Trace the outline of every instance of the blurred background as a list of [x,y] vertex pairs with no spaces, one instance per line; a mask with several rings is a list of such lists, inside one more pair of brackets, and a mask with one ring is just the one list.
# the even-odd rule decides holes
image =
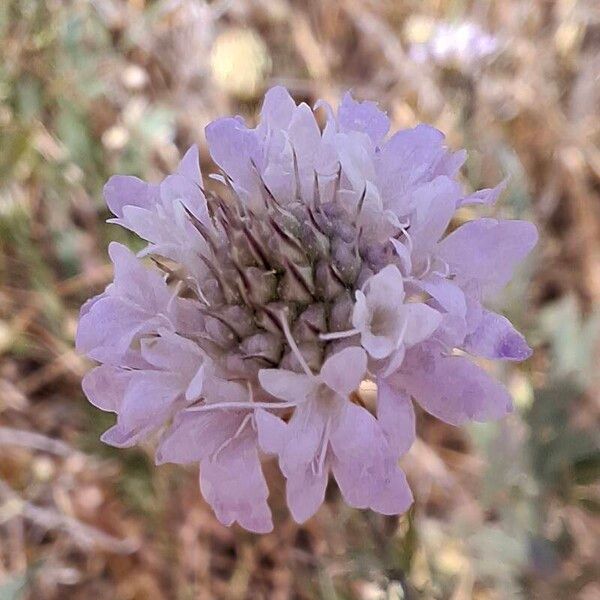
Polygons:
[[[600,393],[600,3],[596,0],[235,0],[1,0],[0,19],[0,600],[96,599],[125,600],[260,599],[393,600],[600,599],[600,512],[598,434]],[[416,496],[414,509],[399,519],[348,509],[332,486],[325,507],[303,527],[292,522],[285,509],[283,483],[267,464],[276,529],[263,537],[220,526],[199,494],[196,469],[153,465],[151,448],[114,451],[97,440],[113,418],[86,404],[79,382],[89,365],[72,350],[78,307],[112,279],[105,246],[114,238],[139,248],[126,232],[108,224],[100,189],[111,173],[128,173],[156,180],[171,170],[190,143],[200,142],[204,173],[210,169],[202,129],[214,117],[238,113],[254,123],[264,90],[275,83],[287,85],[297,101],[336,100],[350,87],[358,98],[378,100],[398,129],[427,121],[447,133],[448,146],[470,150],[463,176],[467,190],[493,186],[507,174],[511,182],[500,203],[487,214],[535,220],[542,236],[532,259],[522,268],[498,305],[526,335],[537,351],[524,365],[489,365],[511,390],[518,410],[503,422],[455,429],[420,414],[419,439],[403,461]]]

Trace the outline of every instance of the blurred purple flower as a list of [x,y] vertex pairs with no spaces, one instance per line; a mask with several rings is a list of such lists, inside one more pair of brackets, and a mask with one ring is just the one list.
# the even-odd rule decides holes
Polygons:
[[[258,126],[250,130],[239,117],[218,119],[205,130],[210,151],[220,170],[215,176],[221,191],[204,191],[196,147],[188,151],[176,172],[157,185],[131,177],[112,177],[104,191],[116,223],[133,231],[149,243],[137,258],[117,243],[108,250],[115,265],[115,282],[82,308],[76,347],[101,364],[84,377],[83,389],[94,406],[117,413],[117,424],[102,436],[110,444],[127,447],[156,432],[162,433],[156,462],[200,463],[200,489],[222,523],[264,533],[273,527],[260,460],[274,454],[287,481],[287,504],[299,523],[310,517],[322,503],[330,471],[334,476],[348,505],[393,514],[405,511],[413,499],[397,460],[411,445],[416,433],[412,397],[428,412],[452,424],[498,418],[512,410],[507,390],[457,350],[489,359],[525,360],[532,351],[506,318],[483,308],[483,302],[507,284],[515,267],[536,244],[536,228],[527,221],[473,220],[444,236],[454,212],[464,204],[492,204],[504,185],[465,196],[455,178],[466,154],[445,149],[441,132],[424,125],[388,136],[389,118],[371,102],[358,102],[346,93],[337,113],[325,102],[326,124],[322,131],[307,104],[296,105],[285,89],[276,86],[267,93]],[[364,378],[378,382],[376,415],[356,402],[356,391]],[[152,255],[158,268],[146,269],[138,258]]]
[[500,45],[498,38],[484,31],[477,23],[467,22],[453,24],[441,22],[436,24],[428,40],[424,42],[414,43],[410,46],[409,54],[413,60],[420,63],[429,62],[442,66],[452,66],[466,70],[471,70],[482,61],[491,57],[499,51]]

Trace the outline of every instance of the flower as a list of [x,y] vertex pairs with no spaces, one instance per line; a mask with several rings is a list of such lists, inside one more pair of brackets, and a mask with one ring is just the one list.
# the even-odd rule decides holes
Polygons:
[[439,22],[432,29],[429,39],[424,42],[414,43],[410,46],[409,53],[412,59],[419,63],[430,61],[441,66],[454,66],[462,70],[471,71],[480,63],[496,54],[500,48],[500,42],[498,38],[488,33],[477,24],[472,22],[465,22],[456,24]]
[[206,368],[201,394],[211,401],[195,410],[181,411],[164,437],[157,453],[157,462],[191,463],[196,462],[200,464],[200,487],[205,498],[212,506],[221,522],[229,526],[235,521],[247,529],[262,533],[270,531],[273,526],[270,511],[267,504],[268,491],[266,482],[262,473],[258,451],[255,416],[248,390],[240,383],[223,379],[218,376],[213,365],[209,363]]
[[[76,342],[79,350],[101,364],[85,376],[82,388],[95,407],[117,413],[117,422],[102,438],[114,446],[130,446],[158,434],[157,462],[199,463],[201,491],[222,523],[264,533],[273,527],[261,462],[274,455],[287,482],[287,504],[299,523],[310,517],[322,503],[329,474],[334,477],[347,504],[388,514],[404,512],[413,499],[398,462],[415,438],[414,398],[428,412],[450,423],[499,418],[512,408],[508,392],[467,356],[524,361],[532,352],[507,319],[485,307],[536,243],[536,227],[524,221],[473,220],[445,235],[455,211],[465,204],[492,204],[504,185],[465,196],[456,178],[466,153],[447,151],[442,133],[424,124],[389,136],[390,119],[372,102],[358,102],[346,93],[337,112],[322,100],[317,105],[327,116],[322,130],[307,104],[296,104],[284,88],[276,87],[267,92],[258,126],[249,129],[240,117],[218,119],[205,129],[209,150],[217,166],[215,190],[205,190],[195,146],[186,153],[175,173],[156,185],[123,175],[111,178],[104,189],[113,222],[138,234],[148,245],[136,256],[117,243],[108,248],[115,268],[115,282],[82,307]],[[362,407],[356,393],[364,378],[378,382],[377,406]],[[145,267],[146,256],[153,258],[154,268]]]
[[333,472],[348,505],[360,508],[370,507],[385,514],[395,514],[406,511],[413,499],[403,474],[397,466],[398,455],[388,441],[381,425],[368,411],[350,401],[350,394],[358,387],[366,372],[367,360],[364,350],[357,347],[349,347],[327,358],[318,376],[313,375],[307,367],[305,375],[281,369],[264,369],[259,372],[259,381],[262,387],[274,397],[296,404],[296,409],[285,429],[285,434],[277,437],[275,443],[265,442],[264,449],[279,455],[280,468],[288,481],[287,496],[288,504],[295,519],[301,522],[313,515],[323,501],[329,470]]
[[402,345],[411,346],[429,337],[437,328],[441,320],[441,313],[423,303],[405,303],[404,282],[402,275],[396,265],[388,265],[367,280],[366,285],[367,291],[366,295],[362,290],[356,290],[356,298],[352,318],[352,325],[361,333],[361,344],[374,359],[385,358]]

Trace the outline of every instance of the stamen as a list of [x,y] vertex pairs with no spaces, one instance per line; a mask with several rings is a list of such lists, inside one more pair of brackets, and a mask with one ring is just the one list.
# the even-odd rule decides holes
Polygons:
[[298,405],[298,402],[259,402],[250,401],[246,402],[224,402],[205,404],[191,407],[186,409],[185,412],[209,412],[215,410],[237,410],[241,409],[254,410],[262,408],[267,409],[285,409],[294,407]]
[[323,472],[326,456],[328,445],[329,437],[331,426],[331,420],[329,417],[326,422],[326,423],[321,442],[321,449],[319,454],[317,466],[317,470],[316,474],[320,476]]
[[340,331],[339,332],[321,333],[319,336],[320,339],[325,341],[341,339],[351,337],[360,333],[359,329],[350,329],[352,330]]
[[416,279],[420,279],[424,277],[429,271],[431,267],[431,255],[428,255],[426,260],[426,264],[425,268],[421,274],[415,276]]
[[208,307],[212,306],[210,302],[207,298],[196,281],[191,278],[186,278],[186,282],[188,287],[192,284],[193,288],[191,288],[196,294],[201,302],[203,302]]
[[410,253],[412,253],[413,249],[413,243],[412,238],[408,232],[407,228],[403,227],[401,227],[401,231],[406,238],[408,247]]
[[291,333],[287,319],[283,311],[280,311],[280,319],[284,334],[289,345],[292,351],[298,360],[301,366],[307,375],[312,378],[315,378],[314,374],[313,374],[301,353]]

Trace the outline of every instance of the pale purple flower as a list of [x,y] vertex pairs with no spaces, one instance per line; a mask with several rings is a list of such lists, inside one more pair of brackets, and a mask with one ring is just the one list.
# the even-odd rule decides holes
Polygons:
[[395,265],[388,265],[367,280],[365,285],[366,293],[362,290],[356,290],[356,300],[352,316],[352,324],[361,335],[361,344],[374,359],[384,359],[402,346],[409,347],[429,337],[437,328],[441,320],[441,314],[424,303],[405,303],[404,282],[401,272]]
[[216,374],[214,366],[208,361],[201,393],[209,401],[195,410],[181,411],[162,441],[157,452],[157,462],[200,463],[200,487],[205,498],[212,506],[221,522],[229,526],[235,521],[249,530],[263,533],[272,530],[272,519],[267,503],[268,490],[261,468],[257,444],[256,412],[252,406],[248,389],[239,383],[222,379]]
[[[495,203],[504,185],[465,196],[456,178],[466,153],[447,151],[442,133],[426,125],[388,135],[390,119],[371,102],[356,102],[348,92],[337,110],[319,101],[327,119],[321,131],[309,106],[297,103],[279,86],[267,93],[257,128],[248,128],[240,117],[219,119],[206,128],[210,153],[219,168],[216,191],[205,192],[196,148],[189,149],[175,173],[156,185],[131,177],[113,177],[105,187],[106,200],[115,217],[114,222],[140,235],[149,245],[136,257],[117,243],[108,248],[115,267],[115,282],[82,307],[76,347],[101,364],[84,377],[84,392],[96,407],[117,413],[117,423],[102,436],[109,444],[128,447],[150,436],[160,436],[156,462],[199,463],[201,491],[221,522],[264,533],[272,528],[267,485],[261,469],[262,460],[274,455],[287,482],[287,503],[299,523],[313,515],[323,501],[329,474],[333,475],[347,504],[392,515],[405,511],[413,498],[397,462],[415,440],[414,398],[427,411],[452,424],[502,417],[512,408],[507,391],[467,356],[523,361],[532,351],[506,318],[483,307],[502,287],[536,242],[536,228],[527,222],[478,219],[445,234],[455,211],[463,205]],[[378,383],[377,406],[365,408],[357,403],[356,391],[366,378]],[[146,255],[154,258],[154,269],[141,263]]]
[[414,61],[421,63],[429,61],[442,66],[453,66],[465,70],[471,70],[480,63],[496,54],[500,48],[499,38],[482,29],[476,22],[464,22],[455,24],[440,22],[434,28],[427,42],[412,44],[409,50],[409,54]]
[[[331,356],[323,364],[318,376],[313,375],[308,368],[304,374],[278,369],[267,369],[259,371],[259,382],[264,389],[274,396],[297,406],[283,436],[279,435],[274,442],[265,442],[265,450],[278,454],[280,467],[288,482],[287,502],[294,517],[299,523],[313,515],[323,501],[329,470],[333,472],[347,504],[359,508],[371,508],[385,514],[396,514],[405,511],[413,500],[403,474],[397,466],[398,453],[393,448],[393,441],[388,441],[382,426],[368,411],[350,401],[350,394],[357,389],[366,373],[367,359],[365,351],[357,347],[349,347]],[[401,431],[401,437],[410,436],[410,425],[407,421],[408,431]]]
[[177,410],[183,409],[200,395],[199,385],[203,374],[203,356],[198,346],[189,340],[167,330],[160,330],[156,337],[141,338],[139,355],[122,361],[119,366],[104,364],[95,368],[84,377],[83,388],[91,403],[103,410],[118,413],[117,424],[102,435],[103,441],[119,447],[132,446],[144,437],[160,428]]

